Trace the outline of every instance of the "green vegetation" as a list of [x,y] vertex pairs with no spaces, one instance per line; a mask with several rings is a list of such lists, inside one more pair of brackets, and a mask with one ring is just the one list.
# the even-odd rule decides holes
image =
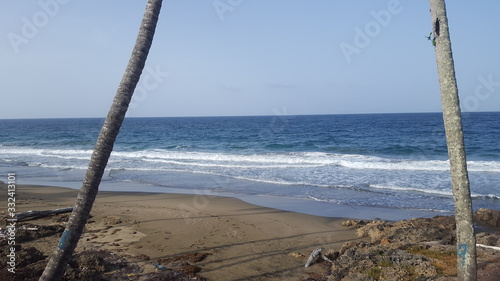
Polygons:
[[393,262],[390,260],[380,260],[382,261],[378,261],[377,264],[378,266],[383,267],[390,267],[394,266]]
[[457,255],[455,251],[437,251],[426,248],[422,246],[413,246],[409,248],[408,247],[407,251],[414,254],[425,256],[431,259],[433,264],[436,268],[439,276],[457,276]]
[[372,278],[376,280],[380,280],[381,274],[381,268],[377,267],[375,267],[371,268],[368,272],[365,273],[367,274]]
[[432,45],[435,46],[436,46],[436,43],[435,38],[432,33],[432,32],[429,34],[430,35],[425,37],[430,41],[432,41]]

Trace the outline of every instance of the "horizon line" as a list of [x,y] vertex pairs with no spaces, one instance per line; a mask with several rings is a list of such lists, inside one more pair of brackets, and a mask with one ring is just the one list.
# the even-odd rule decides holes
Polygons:
[[[443,113],[440,111],[436,111],[432,112],[380,112],[358,113],[324,113],[302,114],[266,114],[258,115],[260,114],[250,115],[203,115],[195,116],[197,115],[189,116],[135,116],[125,117],[125,119],[142,118],[210,118],[233,117],[263,117],[286,116],[318,116],[341,115],[379,115],[387,114],[385,115],[396,114],[432,114]],[[104,117],[32,117],[10,118],[0,118],[0,120],[28,120],[51,119],[104,119],[107,117],[103,116]],[[464,112],[461,112],[462,115],[470,113],[496,113],[500,111],[468,111]]]

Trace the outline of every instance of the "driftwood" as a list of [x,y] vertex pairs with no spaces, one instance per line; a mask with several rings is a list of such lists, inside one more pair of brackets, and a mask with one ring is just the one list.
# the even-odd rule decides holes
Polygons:
[[313,263],[319,258],[321,258],[326,261],[331,262],[333,262],[325,256],[322,252],[322,250],[321,248],[317,248],[311,253],[305,265],[305,267],[308,267]]
[[[421,244],[433,246],[431,245],[445,245],[447,243],[446,240],[442,240],[438,241],[422,242]],[[500,250],[500,247],[484,245],[482,244],[476,244],[477,247],[490,248],[488,249]]]
[[492,246],[485,245],[481,244],[476,244],[476,246],[486,248],[497,250],[500,250],[500,247]]
[[33,219],[43,217],[49,216],[50,215],[63,213],[72,212],[73,208],[74,207],[70,207],[66,208],[63,208],[50,210],[36,211],[31,211],[21,213],[17,213],[15,217],[17,221],[21,221]]

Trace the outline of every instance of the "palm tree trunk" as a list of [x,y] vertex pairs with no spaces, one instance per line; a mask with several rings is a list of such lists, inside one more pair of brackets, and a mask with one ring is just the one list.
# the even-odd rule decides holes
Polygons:
[[80,238],[94,202],[106,166],[114,145],[115,141],[129,105],[130,101],[143,69],[152,43],[161,7],[162,0],[148,0],[145,11],[135,45],[128,64],[104,124],[102,128],[93,152],[88,169],[79,192],[74,209],[68,221],[59,243],[49,261],[42,275],[39,280],[60,280],[76,246]]
[[430,0],[431,13],[433,32],[435,40],[435,50],[439,79],[443,112],[444,125],[445,127],[451,174],[453,195],[455,207],[455,216],[457,228],[457,267],[459,280],[464,281],[469,281],[476,280],[476,245],[473,222],[472,205],[468,175],[460,106],[450,39],[445,4],[445,0]]

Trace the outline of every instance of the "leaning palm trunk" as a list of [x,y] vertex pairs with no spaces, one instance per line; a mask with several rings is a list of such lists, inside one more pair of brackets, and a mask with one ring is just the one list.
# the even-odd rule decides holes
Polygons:
[[431,13],[436,57],[441,93],[444,123],[445,127],[451,174],[453,195],[455,207],[455,215],[457,227],[457,266],[458,276],[460,281],[469,281],[476,280],[476,246],[474,232],[471,196],[467,169],[465,149],[458,93],[451,47],[445,4],[445,0],[430,0]]
[[83,181],[82,186],[78,195],[74,209],[68,221],[59,243],[49,261],[40,279],[53,281],[61,278],[76,246],[80,238],[94,202],[104,171],[113,148],[114,142],[117,136],[130,102],[133,93],[141,75],[153,38],[161,7],[162,0],[148,0],[144,15],[133,51],[119,87],[99,136],[92,155],[87,172]]

